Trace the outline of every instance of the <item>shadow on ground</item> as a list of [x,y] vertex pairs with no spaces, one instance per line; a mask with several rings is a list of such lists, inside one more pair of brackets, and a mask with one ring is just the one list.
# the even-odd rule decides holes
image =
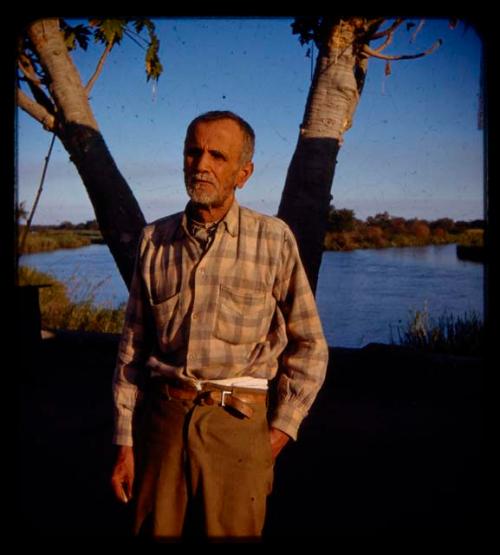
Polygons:
[[[269,515],[264,537],[269,541],[324,536],[356,537],[390,533],[391,537],[434,534],[472,537],[479,532],[482,512],[480,491],[481,389],[482,361],[478,359],[427,355],[384,345],[370,345],[362,349],[332,349],[330,370],[325,384],[300,433],[298,442],[287,447],[277,463],[274,491],[269,501]],[[113,453],[111,445],[112,415],[110,386],[118,337],[112,335],[63,333],[24,354],[26,365],[18,387],[18,525],[27,536],[127,537],[128,511],[114,502],[108,486]]]

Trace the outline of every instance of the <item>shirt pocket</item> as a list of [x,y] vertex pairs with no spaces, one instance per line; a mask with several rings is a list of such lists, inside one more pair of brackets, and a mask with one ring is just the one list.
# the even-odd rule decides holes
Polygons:
[[265,340],[270,326],[275,304],[270,292],[242,290],[236,288],[220,285],[217,304],[214,331],[214,336],[231,344],[237,345],[261,342]]
[[178,293],[160,302],[153,302],[151,305],[156,327],[158,337],[160,344],[164,347],[170,344],[170,346],[178,341],[179,330],[182,319],[179,318],[180,312],[180,301],[181,295]]

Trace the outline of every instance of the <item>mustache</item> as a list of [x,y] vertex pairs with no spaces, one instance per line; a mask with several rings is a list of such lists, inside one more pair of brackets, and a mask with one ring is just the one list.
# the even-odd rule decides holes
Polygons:
[[197,172],[197,173],[190,175],[188,178],[189,183],[192,184],[197,181],[201,181],[208,182],[208,183],[216,185],[216,183],[212,176],[209,173],[205,172]]

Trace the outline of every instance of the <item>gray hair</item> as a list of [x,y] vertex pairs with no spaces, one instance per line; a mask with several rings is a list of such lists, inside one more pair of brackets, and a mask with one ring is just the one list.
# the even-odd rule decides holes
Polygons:
[[227,119],[234,121],[238,126],[242,132],[243,136],[243,145],[241,157],[241,162],[244,163],[250,162],[253,158],[255,146],[255,134],[253,128],[242,118],[233,112],[229,111],[208,111],[198,116],[192,120],[187,129],[186,135],[186,139],[198,123],[204,122],[217,121]]

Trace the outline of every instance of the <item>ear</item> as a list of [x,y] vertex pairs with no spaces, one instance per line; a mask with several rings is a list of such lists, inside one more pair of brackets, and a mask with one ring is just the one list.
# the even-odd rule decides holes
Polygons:
[[238,171],[236,179],[235,186],[240,189],[243,188],[246,182],[252,174],[254,169],[254,163],[250,161],[244,164]]

